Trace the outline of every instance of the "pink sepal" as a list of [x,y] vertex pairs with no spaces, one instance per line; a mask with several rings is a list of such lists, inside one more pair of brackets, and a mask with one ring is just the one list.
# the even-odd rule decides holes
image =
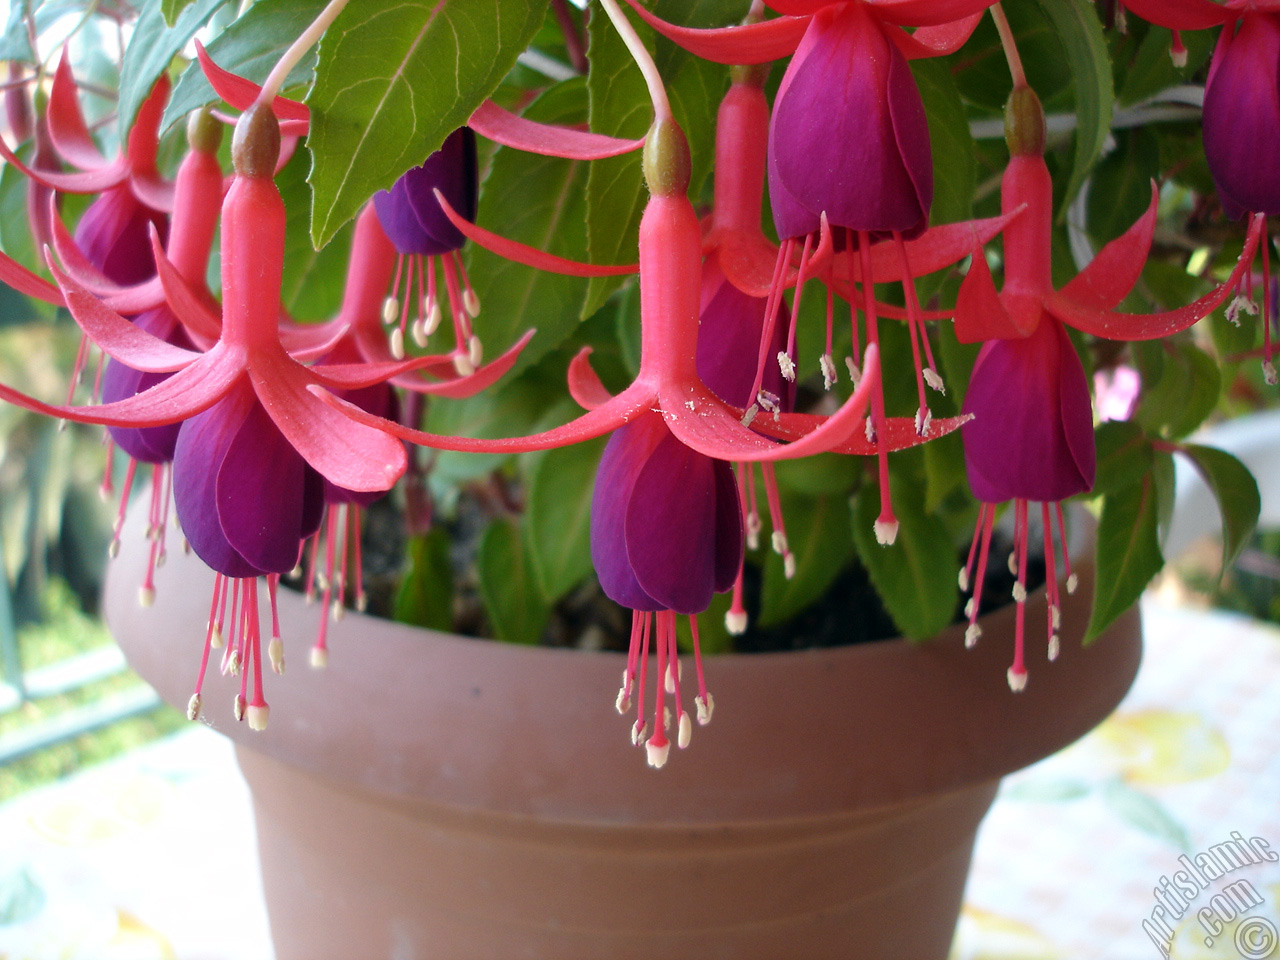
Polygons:
[[[1189,30],[1204,29],[1224,23],[1237,17],[1241,11],[1206,0],[1124,0],[1125,7],[1131,12],[1152,23],[1179,30]],[[1268,3],[1264,0],[1255,0],[1249,5],[1256,9],[1280,8],[1280,4]]]
[[659,33],[700,58],[728,65],[749,65],[770,62],[788,56],[795,51],[809,23],[809,16],[790,17],[786,16],[753,24],[720,28],[700,29],[677,26],[660,19],[635,0],[626,0],[643,20]]
[[[261,91],[261,86],[221,68],[214,62],[198,39],[195,43],[198,58],[205,76],[219,97],[234,108],[243,111],[247,109],[255,102]],[[277,95],[272,101],[272,111],[280,121],[296,121],[290,129],[291,135],[303,135],[306,131],[306,126],[298,128],[297,124],[309,124],[309,109],[305,104]],[[282,124],[281,134],[286,133]]]
[[540,155],[580,160],[594,160],[617,156],[639,149],[644,143],[644,138],[629,140],[531,121],[508,111],[487,99],[474,112],[467,123],[473,131],[501,145]]
[[606,389],[588,360],[593,349],[588,346],[582,348],[571,361],[568,371],[568,389],[573,399],[586,410],[592,410],[601,407],[613,399],[613,395]]
[[1119,304],[1140,278],[1151,245],[1158,213],[1159,194],[1157,186],[1153,181],[1151,202],[1146,213],[1121,235],[1106,244],[1082,271],[1061,289],[1060,295],[1080,306],[1106,311]]
[[921,59],[946,55],[955,52],[967,41],[981,20],[983,13],[978,13],[954,22],[933,26],[921,27],[910,35],[899,29],[890,29],[885,32],[907,59]]
[[[467,376],[459,377],[449,377],[435,381],[425,381],[419,377],[402,376],[392,378],[391,382],[397,386],[419,393],[456,399],[470,397],[494,384],[512,368],[522,351],[536,333],[535,329],[530,329],[511,347],[501,356]],[[428,367],[425,372],[435,372]],[[452,360],[448,365],[452,371]]]

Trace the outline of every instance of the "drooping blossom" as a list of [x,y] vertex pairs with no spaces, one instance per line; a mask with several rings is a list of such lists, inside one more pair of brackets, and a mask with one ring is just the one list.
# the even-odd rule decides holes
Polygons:
[[[1145,19],[1178,31],[1222,27],[1212,58],[1205,87],[1202,122],[1205,157],[1225,213],[1233,220],[1249,214],[1249,231],[1261,230],[1263,289],[1267,289],[1270,275],[1270,245],[1267,241],[1265,217],[1280,215],[1280,93],[1280,3],[1275,0],[1229,0],[1221,5],[1207,0],[1125,0],[1125,6]],[[1263,332],[1263,369],[1269,384],[1278,380],[1272,357],[1271,326],[1275,319],[1265,296],[1260,306],[1253,300],[1251,275],[1245,278],[1245,290],[1233,301],[1227,315],[1235,321],[1240,311],[1260,315]]]
[[1040,502],[1047,576],[1049,658],[1055,659],[1059,648],[1060,587],[1056,573],[1054,522],[1061,542],[1068,590],[1074,589],[1063,531],[1061,500],[1092,489],[1096,464],[1092,408],[1086,375],[1064,326],[1111,340],[1147,340],[1185,330],[1225,300],[1253,254],[1259,236],[1255,229],[1230,279],[1190,305],[1160,314],[1125,314],[1113,310],[1139,278],[1152,239],[1158,206],[1155,188],[1148,213],[1100,251],[1085,269],[1058,291],[1051,279],[1053,190],[1043,157],[1044,121],[1039,101],[1028,87],[1016,87],[1007,108],[1010,160],[1002,179],[1002,207],[1023,211],[1004,231],[1004,288],[998,293],[980,245],[956,301],[955,330],[961,342],[983,342],[964,402],[964,411],[973,417],[962,428],[969,485],[981,505],[973,544],[960,579],[962,588],[974,590],[966,609],[970,621],[965,640],[972,646],[981,634],[977,621],[997,503],[1015,502],[1014,595],[1018,608],[1013,661],[1008,673],[1010,688],[1021,691],[1026,682],[1023,644],[1030,504]]

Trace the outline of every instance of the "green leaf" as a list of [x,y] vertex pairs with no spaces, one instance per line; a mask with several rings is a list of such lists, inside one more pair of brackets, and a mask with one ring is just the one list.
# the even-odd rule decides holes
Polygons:
[[1205,480],[1217,500],[1222,521],[1223,541],[1222,572],[1230,569],[1256,527],[1261,509],[1260,494],[1256,480],[1245,465],[1232,455],[1217,449],[1201,445],[1187,444],[1180,449]]
[[[586,259],[585,194],[589,163],[541,156],[509,148],[497,149],[480,197],[478,224],[538,249],[572,259]],[[531,326],[539,331],[520,358],[517,370],[526,368],[559,345],[576,329],[587,287],[583,279],[528,268],[469,243],[468,271],[483,309],[475,324],[489,354],[506,348]],[[586,123],[586,81],[576,79],[554,86],[530,105],[523,116],[545,123],[570,125]]]
[[8,19],[3,33],[0,37],[0,61],[34,62],[35,58],[30,46],[25,16],[30,5],[29,0],[10,3]]
[[786,621],[823,595],[853,556],[854,548],[848,521],[849,501],[845,495],[829,495],[820,497],[783,496],[782,507],[788,539],[795,556],[796,568],[793,578],[786,579],[782,557],[765,547],[768,552],[764,567],[759,626],[769,627]]
[[555,601],[591,573],[590,524],[593,487],[605,439],[600,439],[549,451],[538,459],[528,479],[526,530],[527,542],[542,595]]
[[434,528],[425,535],[411,539],[408,545],[408,566],[395,601],[394,617],[397,621],[449,633],[453,627],[453,575],[449,557],[450,535],[442,528]]
[[515,521],[501,519],[491,524],[481,540],[477,560],[481,596],[495,634],[500,640],[529,644],[538,643],[550,614],[550,607],[539,589],[530,558]]
[[1110,132],[1114,103],[1111,63],[1100,22],[1092,2],[1088,0],[1036,0],[1052,24],[1056,40],[1065,52],[1073,72],[1077,126],[1075,136],[1075,155],[1072,170],[1060,208],[1059,220],[1064,219],[1068,208],[1098,159]]
[[812,497],[830,494],[839,494],[847,498],[860,479],[865,466],[861,458],[841,454],[827,453],[798,459],[779,461],[773,466],[779,487]]
[[970,218],[977,173],[974,144],[971,135],[965,108],[948,64],[938,59],[912,60],[911,67],[929,119],[930,142],[934,169],[934,192],[930,220],[934,224],[957,222]]
[[1138,424],[1132,421],[1107,421],[1095,429],[1095,438],[1097,457],[1096,479],[1092,492],[1096,495],[1103,495],[1140,482],[1143,476],[1151,470],[1154,452],[1151,442]]
[[307,143],[312,155],[313,214],[311,235],[314,246],[321,247],[379,190],[388,189],[401,174],[422,162],[441,145],[448,134],[466,122],[477,106],[496,88],[543,21],[547,0],[405,0],[393,5],[349,4],[320,41],[315,83],[307,100],[311,110],[311,128]]
[[[254,4],[207,45],[208,53],[220,67],[259,84],[263,82],[281,55],[309,22],[313,21],[326,5],[325,0],[257,0]],[[192,111],[219,101],[198,63],[192,62],[177,83],[165,112],[162,127],[166,128]],[[310,82],[314,74],[316,55],[314,48],[306,53],[290,72],[283,86],[287,90]]]
[[310,216],[310,190],[306,182],[307,164],[304,157],[295,155],[277,177],[276,182],[286,206],[286,244],[281,294],[284,307],[295,318],[301,320],[323,320],[336,315],[342,301],[352,229],[350,225],[345,226],[330,244],[318,251],[310,244],[308,227]]
[[1190,841],[1185,827],[1156,799],[1118,780],[1108,781],[1103,791],[1103,797],[1108,807],[1122,819],[1142,832],[1167,843],[1176,850],[1190,851]]
[[946,526],[938,517],[923,511],[923,491],[919,484],[895,472],[892,485],[894,509],[900,524],[895,544],[883,547],[876,540],[872,527],[880,511],[878,483],[864,487],[855,501],[852,520],[853,539],[859,557],[896,625],[908,637],[919,640],[933,636],[951,622],[958,606],[957,561]]
[[161,3],[154,0],[144,7],[136,22],[122,63],[119,90],[117,126],[123,142],[125,132],[131,127],[140,106],[150,93],[157,79],[168,70],[172,61],[225,0],[195,0],[183,10],[171,28],[166,22]]
[[1094,639],[1122,613],[1137,602],[1146,586],[1164,564],[1158,541],[1158,508],[1155,481],[1151,474],[1146,474],[1139,483],[1120,488],[1105,496],[1097,534],[1095,595],[1085,638],[1086,644]]
[[170,27],[174,26],[179,16],[185,8],[191,4],[195,0],[161,0],[161,9],[166,24]]
[[1190,342],[1148,342],[1140,345],[1136,351],[1145,392],[1136,414],[1138,420],[1148,432],[1172,439],[1184,437],[1200,426],[1216,406],[1221,393],[1221,378],[1216,361]]
[[1144,214],[1150,204],[1152,180],[1158,177],[1160,156],[1158,137],[1145,127],[1115,132],[1116,148],[1105,156],[1098,165],[1090,181],[1086,207],[1086,220],[1091,237],[1099,246],[1123,234],[1130,225]]

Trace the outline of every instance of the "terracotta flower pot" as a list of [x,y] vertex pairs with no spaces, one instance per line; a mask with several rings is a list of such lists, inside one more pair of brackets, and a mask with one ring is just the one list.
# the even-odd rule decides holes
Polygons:
[[[287,677],[269,677],[270,727],[258,734],[232,719],[233,684],[213,676],[204,693],[206,721],[237,741],[241,767],[253,793],[269,914],[278,960],[343,958],[661,958],[677,960],[944,958],[952,938],[976,831],[1003,775],[1065,746],[1103,720],[1131,685],[1140,657],[1139,618],[1133,610],[1088,649],[1080,646],[1091,592],[1090,571],[1082,570],[1082,589],[1064,605],[1061,658],[1048,664],[1041,643],[1030,644],[1028,687],[1017,695],[1006,687],[1013,609],[986,616],[979,646],[966,651],[958,628],[922,645],[889,641],[846,648],[712,658],[706,665],[716,718],[660,771],[649,769],[612,706],[624,656],[511,646],[434,633],[350,613],[331,632],[329,669],[309,671],[304,654],[320,611],[282,590],[281,615],[290,664]],[[185,708],[201,648],[213,575],[177,550],[160,573],[155,607],[140,610],[135,596],[143,559],[141,530],[134,526],[110,572],[106,616],[132,664],[172,703]],[[1029,603],[1028,624],[1044,623],[1043,595]]]

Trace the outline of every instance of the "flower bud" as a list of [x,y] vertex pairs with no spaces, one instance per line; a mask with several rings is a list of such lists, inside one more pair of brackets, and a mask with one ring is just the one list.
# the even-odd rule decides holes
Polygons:
[[188,119],[187,136],[188,144],[192,150],[207,154],[216,153],[222,141],[222,124],[214,118],[208,109],[201,109],[193,112]]
[[1046,129],[1043,109],[1036,93],[1029,87],[1018,87],[1013,90],[1005,106],[1005,137],[1011,156],[1038,156],[1044,153]]
[[279,124],[269,104],[255,103],[238,119],[233,136],[232,147],[232,160],[237,175],[253,178],[270,178],[274,176],[275,167],[279,157],[281,140]]

